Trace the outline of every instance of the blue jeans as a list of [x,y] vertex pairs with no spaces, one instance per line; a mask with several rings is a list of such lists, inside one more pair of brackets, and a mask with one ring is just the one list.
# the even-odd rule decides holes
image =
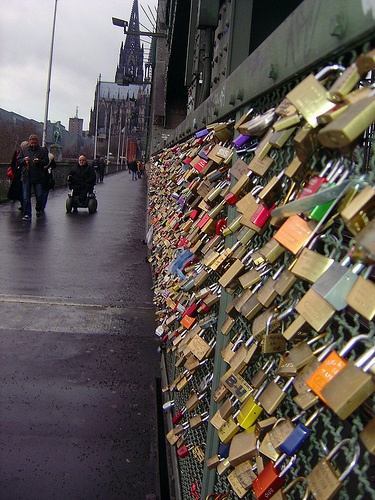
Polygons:
[[23,214],[31,217],[32,213],[31,204],[31,191],[33,186],[36,201],[36,211],[39,212],[44,208],[43,203],[43,187],[42,182],[30,182],[29,176],[25,176],[27,177],[22,181],[23,201]]
[[137,178],[137,171],[131,171],[132,175],[132,180],[136,180]]

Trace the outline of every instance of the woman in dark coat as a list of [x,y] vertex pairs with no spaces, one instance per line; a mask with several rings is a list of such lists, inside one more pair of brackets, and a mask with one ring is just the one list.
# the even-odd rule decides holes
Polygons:
[[[20,150],[16,150],[13,155],[10,165],[12,169],[13,175],[13,179],[11,183],[6,197],[14,202],[18,200],[21,204],[18,210],[22,210],[23,197],[22,190],[21,173],[22,169],[19,167],[18,163],[17,158],[19,154]],[[20,146],[20,149],[28,145],[28,141],[23,141]]]

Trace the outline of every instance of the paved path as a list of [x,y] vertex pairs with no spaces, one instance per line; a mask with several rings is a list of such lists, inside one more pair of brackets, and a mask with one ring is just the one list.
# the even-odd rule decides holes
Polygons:
[[50,192],[46,213],[41,219],[23,222],[16,204],[0,204],[0,253],[1,257],[0,324],[0,500],[37,500],[152,499],[159,498],[157,439],[156,387],[160,372],[156,338],[154,334],[154,313],[149,265],[145,261],[147,247],[142,242],[145,236],[146,181],[131,182],[127,171],[105,177],[104,183],[97,185],[98,213],[91,215],[83,208],[76,214],[65,214],[66,189]]

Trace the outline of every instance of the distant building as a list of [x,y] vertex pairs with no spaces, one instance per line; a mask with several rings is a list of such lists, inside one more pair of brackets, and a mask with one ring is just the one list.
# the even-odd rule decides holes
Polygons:
[[120,164],[123,157],[130,158],[143,159],[146,153],[150,112],[151,86],[150,64],[144,64],[144,51],[140,41],[140,35],[132,32],[139,32],[138,5],[138,0],[134,0],[128,27],[128,33],[125,40],[121,45],[118,65],[115,72],[115,82],[106,82],[98,80],[95,93],[94,106],[91,110],[90,117],[89,133],[96,141],[96,154],[102,156],[113,155]]
[[79,119],[77,115],[75,117],[71,118],[69,118],[69,132],[77,134],[82,136],[83,134],[83,119],[80,118]]

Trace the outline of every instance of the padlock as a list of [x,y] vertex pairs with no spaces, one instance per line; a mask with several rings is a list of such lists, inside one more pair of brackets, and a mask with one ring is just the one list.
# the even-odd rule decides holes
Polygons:
[[173,428],[166,434],[166,438],[171,445],[174,446],[177,442],[179,438],[179,436],[175,433],[175,429]]
[[319,402],[319,398],[306,383],[310,377],[318,368],[323,360],[337,347],[338,343],[337,341],[333,341],[321,352],[317,358],[315,357],[303,368],[301,370],[294,379],[293,385],[298,394],[292,398],[299,408],[303,410],[307,410],[311,408]]
[[358,255],[358,260],[367,264],[372,264],[375,260],[375,241],[374,237],[375,231],[375,218],[374,218],[368,222],[368,223],[361,231],[356,234],[353,241],[353,245],[349,253],[352,259],[356,260]]
[[237,421],[235,420],[233,416],[230,416],[225,422],[225,424],[221,426],[218,430],[218,436],[221,442],[225,444],[229,443],[235,435],[239,432],[240,432],[241,428]]
[[279,448],[280,452],[287,454],[289,456],[294,455],[301,447],[306,440],[307,440],[311,433],[310,427],[321,413],[325,407],[320,407],[308,418],[304,424],[300,422],[296,426],[283,442],[279,443]]
[[276,452],[280,453],[280,445],[288,438],[295,428],[294,423],[300,419],[302,415],[302,412],[292,418],[288,417],[289,418],[282,417],[278,419],[276,425],[270,430],[268,434],[269,440]]
[[311,287],[302,297],[296,306],[295,309],[309,324],[312,328],[318,332],[322,332],[331,321],[335,315],[336,311],[333,306],[324,299],[314,290]]
[[172,423],[175,425],[179,423],[183,418],[187,410],[186,406],[178,410],[178,411],[172,418]]
[[317,236],[310,242],[308,246],[304,248],[297,258],[289,268],[295,276],[311,284],[315,283],[334,263],[334,257],[338,250],[337,246],[334,247],[328,256],[325,255],[316,251],[317,243],[321,240],[327,239],[327,236],[323,234]]
[[239,400],[232,395],[230,397],[225,400],[219,409],[219,412],[222,418],[226,420],[229,416],[233,414],[239,402]]
[[206,459],[206,466],[208,470],[211,470],[216,468],[219,464],[221,462],[225,459],[222,458],[218,456],[220,455],[213,455],[213,456]]
[[283,268],[281,272],[277,277],[274,282],[273,287],[277,294],[282,297],[288,293],[294,285],[297,280],[296,276],[288,269]]
[[233,263],[225,272],[219,279],[219,284],[224,287],[228,286],[230,282],[236,278],[241,274],[242,274],[250,260],[251,255],[254,250],[252,249],[241,259],[236,259]]
[[278,419],[277,418],[273,416],[263,420],[257,420],[254,432],[256,436],[259,441],[262,441],[265,436],[268,432],[276,423]]
[[265,362],[265,363],[252,377],[250,381],[250,383],[255,389],[259,389],[261,386],[265,381],[269,373],[273,368],[275,364],[275,360],[271,359],[270,359]]
[[324,147],[331,148],[339,148],[348,145],[354,141],[373,123],[375,114],[375,91],[372,91],[369,95],[359,101],[348,106],[341,115],[321,129],[318,133],[318,140]]
[[332,85],[329,90],[328,94],[328,98],[333,102],[337,103],[343,101],[346,95],[357,85],[361,78],[361,74],[360,73],[356,61],[349,66],[345,70],[337,79]]
[[252,268],[240,276],[238,280],[243,289],[247,289],[259,283],[265,275],[266,276],[272,270],[264,264],[256,268]]
[[340,215],[344,221],[347,228],[354,236],[358,233],[374,218],[375,212],[375,191],[374,187],[370,185],[365,185],[356,195],[352,200],[340,213]]
[[257,136],[262,135],[263,132],[276,120],[277,116],[275,113],[275,108],[272,108],[262,114],[255,116],[248,121],[242,124],[238,128],[238,130],[241,134],[249,136]]
[[275,205],[280,199],[282,190],[283,178],[285,173],[285,169],[280,172],[269,181],[263,189],[259,192],[258,197],[262,205],[269,209]]
[[281,267],[276,269],[274,273],[268,278],[260,289],[256,294],[256,299],[260,302],[262,306],[267,307],[271,306],[271,305],[278,295],[274,288],[274,284],[284,269],[285,268]]
[[254,390],[248,382],[231,368],[223,374],[220,380],[224,385],[241,403],[245,401]]
[[[251,289],[247,289],[246,291],[250,291],[249,295],[251,296],[243,303],[243,304],[240,310],[240,312],[246,319],[250,321],[252,319],[262,310],[264,306],[260,303],[256,296]],[[262,285],[262,283],[258,283],[258,285]]]
[[[375,315],[375,284],[367,278],[367,273],[366,271],[365,276],[359,275],[353,286],[346,297],[347,304],[355,311],[369,321],[372,321]],[[371,273],[371,268],[368,268],[368,272]]]
[[285,248],[281,245],[273,238],[271,237],[259,250],[260,255],[262,255],[266,261],[267,262],[271,264],[275,263],[277,259],[283,255],[285,251]]
[[189,455],[190,451],[194,448],[194,445],[193,444],[190,444],[186,445],[182,445],[181,447],[177,448],[177,454],[179,458],[184,458]]
[[[275,448],[271,442],[270,436],[270,432],[267,432],[260,443],[259,448],[259,453],[262,458],[266,457],[268,459],[273,461],[273,462],[277,461],[280,456],[281,455],[279,451],[275,449]],[[281,420],[285,420],[282,418],[276,420],[275,425],[277,425]]]
[[324,344],[313,351],[310,346],[319,340],[327,337],[327,333],[323,333],[318,335],[307,341],[302,341],[298,343],[288,351],[286,355],[281,359],[277,371],[277,375],[288,377],[297,376],[298,371],[313,360],[315,355],[318,354],[324,350],[326,346]]
[[357,262],[353,267],[350,268],[346,267],[352,262],[350,256],[346,256],[340,263],[334,262],[332,266],[323,273],[317,281],[313,284],[312,288],[338,311],[344,309],[347,305],[346,297],[357,281],[359,273],[364,269],[365,265],[361,262]]
[[255,436],[253,431],[248,430],[237,433],[232,439],[230,443],[230,447],[229,452],[228,459],[232,466],[234,467],[246,460],[250,460],[254,458],[257,452],[257,440]]
[[194,392],[189,398],[186,402],[185,405],[186,408],[189,413],[191,412],[198,407],[201,401],[207,396],[207,392],[197,393],[199,392]]
[[[331,381],[343,370],[347,363],[345,358],[356,345],[359,342],[368,340],[368,336],[364,334],[359,334],[346,343],[338,353],[330,348],[336,343],[331,344],[319,357],[319,362],[323,357],[323,359],[319,365],[306,381],[307,386],[324,402],[326,403],[325,397],[323,395],[323,391],[327,384]],[[330,351],[327,355],[327,351]]]
[[[312,219],[316,221],[320,221],[326,218],[327,214],[331,214],[337,203],[336,198],[320,203],[311,210],[307,212],[309,219]],[[348,184],[346,180],[350,175],[352,169],[350,165],[349,167],[342,165],[339,169],[333,176],[329,183],[325,187],[326,193],[332,187],[338,188],[341,184],[343,187],[343,193],[345,194],[348,188]],[[322,194],[324,196],[324,188]]]
[[366,447],[367,451],[373,455],[375,455],[375,417],[374,415],[371,419],[360,433],[359,436],[364,446]]
[[228,458],[230,447],[230,443],[225,444],[223,443],[219,443],[218,450],[218,456],[223,459]]
[[[300,476],[295,478],[284,488],[279,490],[268,500],[286,500],[291,497],[286,494],[290,493],[293,490],[296,485],[296,484],[306,482],[306,478],[302,476]],[[300,499],[303,500],[308,500],[308,499],[310,495],[308,488],[307,487],[304,496]],[[296,496],[297,492],[295,492],[293,497],[297,498]]]
[[240,374],[244,371],[250,362],[258,356],[260,348],[259,347],[259,343],[255,341],[252,335],[246,342],[241,344],[230,361],[230,365],[233,371]]
[[281,488],[285,482],[285,477],[287,473],[293,466],[296,460],[296,456],[291,457],[285,467],[282,470],[281,467],[286,458],[286,455],[282,455],[276,462],[269,462],[255,480],[253,481],[252,486],[255,497],[259,500],[267,500]]
[[269,415],[273,414],[283,401],[287,395],[287,391],[293,383],[294,377],[290,378],[282,387],[279,385],[281,378],[279,375],[274,380],[269,383],[258,397],[259,403]]
[[237,497],[242,498],[246,495],[251,488],[252,483],[256,476],[254,470],[254,466],[252,460],[246,460],[236,466],[232,472],[227,476],[228,481],[230,484],[232,489],[237,496]]
[[254,394],[249,396],[244,403],[240,408],[233,416],[233,417],[238,423],[242,428],[246,430],[252,427],[263,411],[263,407],[259,403],[259,398],[264,390],[265,382]]
[[[309,75],[301,82],[292,89],[285,97],[295,106],[298,111],[312,127],[317,127],[317,116],[318,116],[332,108],[335,104],[328,100],[327,91],[320,81],[333,72],[342,71],[346,68],[340,65],[331,65],[323,69],[315,75]],[[314,96],[313,100],[307,96]]]
[[375,365],[375,345],[366,352],[355,362],[349,360],[344,368],[332,379],[325,385],[321,392],[323,398],[326,403],[341,419],[345,419],[349,416],[369,397],[375,392],[375,383],[371,375],[367,373],[371,367]]
[[[277,306],[274,312],[267,320],[265,333],[262,340],[262,352],[266,354],[281,352],[286,351],[286,340],[283,334],[284,330],[284,320],[293,312],[296,301],[294,300],[286,300]],[[283,311],[279,312],[285,302],[287,303],[288,307]],[[274,327],[271,332],[271,327],[275,321],[277,332]]]
[[309,179],[307,183],[303,188],[301,192],[298,196],[298,199],[301,199],[305,197],[316,193],[320,189],[322,185],[330,181],[331,176],[335,173],[336,169],[339,167],[340,163],[334,163],[333,161],[329,161],[319,174],[314,175]]
[[219,409],[218,409],[210,419],[209,421],[212,426],[218,431],[226,424],[227,420],[223,419],[221,416]]
[[298,215],[292,215],[286,219],[286,220],[273,236],[279,243],[295,255],[308,243],[313,233],[312,225],[300,216]]
[[354,443],[354,450],[351,462],[343,472],[339,475],[331,464],[331,461],[337,454],[343,446],[353,447],[353,442],[349,439],[344,439],[331,450],[328,455],[319,461],[318,463],[306,477],[309,490],[316,500],[330,500],[335,497],[342,487],[342,484],[357,464],[360,453],[360,448],[358,443]]
[[241,334],[238,332],[233,335],[233,336],[224,346],[221,351],[221,355],[223,359],[226,363],[230,364],[230,361],[233,357],[239,347],[244,341],[244,336],[241,332]]

